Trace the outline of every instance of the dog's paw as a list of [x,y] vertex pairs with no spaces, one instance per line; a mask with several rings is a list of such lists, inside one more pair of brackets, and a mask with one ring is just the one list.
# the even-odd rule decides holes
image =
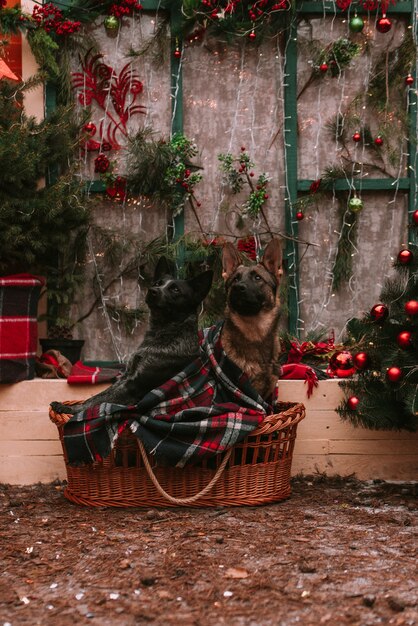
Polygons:
[[60,414],[61,413],[69,414],[74,415],[77,411],[78,410],[80,405],[71,405],[65,404],[61,402],[55,401],[54,401],[50,403],[50,409],[56,413]]

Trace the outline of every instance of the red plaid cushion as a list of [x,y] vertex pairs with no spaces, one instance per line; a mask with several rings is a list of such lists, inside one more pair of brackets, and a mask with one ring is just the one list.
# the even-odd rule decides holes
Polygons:
[[34,378],[35,372],[35,359],[37,347],[37,314],[38,302],[41,288],[44,284],[43,278],[27,274],[19,274],[0,277],[0,383],[15,383],[20,381]]

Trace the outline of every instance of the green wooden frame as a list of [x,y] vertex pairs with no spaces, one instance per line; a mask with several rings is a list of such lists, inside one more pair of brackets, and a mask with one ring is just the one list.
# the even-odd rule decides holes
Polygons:
[[[285,137],[286,166],[294,170],[287,173],[288,193],[285,205],[286,219],[286,230],[294,236],[298,235],[298,225],[294,215],[293,204],[299,192],[307,192],[313,180],[297,179],[297,138],[296,134],[297,118],[297,87],[296,83],[297,63],[297,31],[295,18],[289,33],[288,51],[292,58],[286,60],[285,108],[285,120],[290,120],[285,128],[288,133]],[[397,188],[408,192],[408,217],[412,214],[416,208],[417,201],[416,178],[417,156],[417,146],[415,141],[417,129],[417,106],[416,81],[409,91],[409,139],[408,177],[402,178],[397,181]],[[291,242],[287,244],[286,254],[289,265],[290,288],[289,293],[289,330],[294,336],[299,336],[298,322],[299,318],[299,278],[297,265],[293,271],[292,261],[297,258],[297,245]],[[347,190],[353,186],[357,189],[361,187],[362,192],[391,190],[393,186],[393,179],[389,178],[379,179],[355,179],[349,184],[346,179],[338,179],[333,182],[332,188],[336,190]],[[307,1],[302,0],[296,3],[296,14],[327,15],[345,15],[337,9],[333,0],[318,1],[313,0]],[[414,1],[405,0],[399,0],[395,6],[389,6],[387,13],[409,15],[412,23],[412,12],[414,8]],[[409,225],[408,239],[412,242],[416,240],[415,232]],[[367,13],[359,8],[357,13]],[[292,72],[296,73],[294,77],[288,75]]]
[[[298,227],[294,208],[299,192],[307,192],[313,180],[298,179],[297,124],[297,16],[301,14],[308,15],[345,15],[337,9],[334,0],[294,0],[296,3],[290,15],[285,65],[284,107],[285,159],[285,223],[286,233],[297,239]],[[397,188],[408,193],[408,217],[415,211],[418,199],[417,180],[418,155],[416,143],[418,106],[415,81],[409,91],[409,137],[414,139],[409,141],[408,177],[397,180]],[[288,331],[295,336],[299,336],[299,299],[298,247],[295,239],[287,239],[285,253],[288,281]],[[172,116],[171,133],[183,131],[182,62],[173,55],[177,44],[182,48],[182,41],[172,36],[171,45],[171,104]],[[141,0],[144,11],[153,11],[164,10],[169,12],[171,32],[179,32],[182,20],[181,7],[181,0]],[[336,190],[347,190],[353,186],[365,192],[391,190],[393,186],[393,179],[389,178],[379,179],[354,179],[350,184],[344,179],[336,179],[331,187]],[[414,9],[414,0],[398,0],[396,6],[389,6],[387,13],[409,15],[412,23],[412,13]],[[46,86],[46,112],[54,108],[56,104],[55,89],[50,85]],[[184,213],[175,217],[174,226],[174,235],[177,239],[184,234]],[[99,181],[92,181],[89,186],[90,191],[104,191],[103,184]],[[417,242],[415,231],[409,227],[409,241]],[[365,12],[358,8],[357,13]]]

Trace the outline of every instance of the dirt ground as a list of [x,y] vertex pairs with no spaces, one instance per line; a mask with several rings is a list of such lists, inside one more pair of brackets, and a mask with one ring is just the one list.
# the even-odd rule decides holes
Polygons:
[[366,483],[317,476],[293,479],[293,495],[286,501],[262,507],[203,509],[92,509],[71,504],[63,497],[63,484],[37,485],[26,487],[0,486],[1,527],[0,626],[89,624],[100,626],[129,626],[139,624],[194,626],[215,625],[242,626],[349,624],[365,626],[379,624],[409,625],[418,624],[418,484]]

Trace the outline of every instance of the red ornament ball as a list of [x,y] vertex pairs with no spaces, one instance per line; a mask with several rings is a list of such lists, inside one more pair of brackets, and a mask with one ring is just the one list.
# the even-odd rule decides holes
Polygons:
[[386,33],[392,28],[392,24],[389,18],[388,19],[384,13],[383,16],[377,20],[376,27],[377,31],[381,33]]
[[418,227],[418,209],[412,213],[412,220],[413,224],[417,225]]
[[389,311],[387,307],[383,304],[377,304],[372,307],[372,308],[370,312],[370,315],[374,321],[379,322],[383,322],[387,317],[389,313]]
[[358,142],[361,140],[361,136],[360,132],[356,131],[353,135],[352,137],[353,141],[357,143]]
[[176,48],[176,50],[174,52],[174,57],[178,59],[182,58],[181,57],[181,53],[180,49]]
[[367,368],[369,364],[370,360],[369,355],[365,352],[357,352],[353,357],[353,361],[355,366],[358,370],[362,370]]
[[413,254],[410,250],[406,249],[402,249],[399,253],[397,258],[399,263],[403,265],[408,265],[412,262],[413,258]]
[[350,410],[356,410],[360,402],[359,398],[355,396],[352,396],[347,399],[347,405]]
[[324,63],[321,64],[319,68],[321,72],[325,73],[326,71],[327,73],[328,68],[328,64],[324,62]]
[[379,136],[375,138],[374,143],[375,145],[381,147],[379,146],[383,145],[383,141],[382,137]]
[[414,81],[414,79],[412,75],[410,74],[409,73],[405,79],[405,83],[409,86],[413,85]]
[[405,349],[411,347],[411,343],[412,333],[409,331],[403,331],[397,335],[397,342],[400,348]]
[[256,33],[253,31],[252,30],[249,34],[249,39],[253,41],[254,40],[256,39]]
[[399,367],[395,366],[393,366],[387,369],[387,377],[390,382],[398,382],[402,377],[402,371]]
[[295,216],[296,218],[296,220],[300,221],[304,219],[304,215],[302,211],[297,211]]
[[404,307],[405,311],[409,316],[413,316],[418,314],[418,301],[416,300],[411,300],[406,302]]
[[349,351],[341,351],[334,353],[329,362],[329,369],[332,374],[340,378],[350,377],[355,373],[356,369],[354,365],[353,358]]
[[84,131],[91,136],[93,136],[96,132],[96,125],[92,122],[88,122],[90,123],[86,123],[83,128]]

